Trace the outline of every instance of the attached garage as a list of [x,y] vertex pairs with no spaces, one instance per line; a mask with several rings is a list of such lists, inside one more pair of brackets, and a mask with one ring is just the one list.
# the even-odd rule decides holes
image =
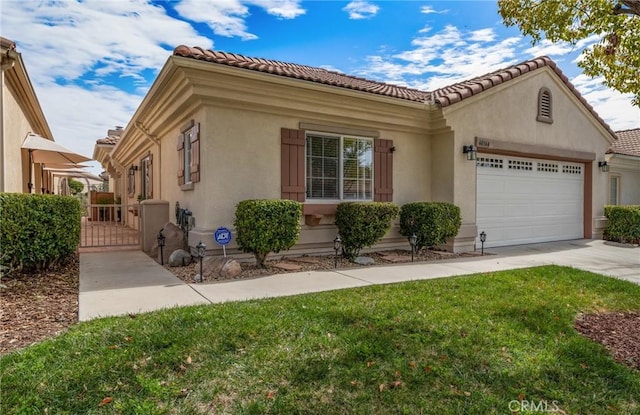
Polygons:
[[585,164],[562,161],[514,157],[501,155],[481,154],[477,160],[477,219],[478,233],[484,231],[487,235],[485,247],[493,247],[531,243],[576,239],[583,237],[584,211],[584,182]]

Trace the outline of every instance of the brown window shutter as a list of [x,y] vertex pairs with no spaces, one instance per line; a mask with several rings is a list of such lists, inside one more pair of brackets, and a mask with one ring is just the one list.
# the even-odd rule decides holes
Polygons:
[[194,127],[193,132],[191,136],[191,148],[190,167],[191,181],[195,183],[200,181],[200,141],[199,122]]
[[178,138],[177,146],[178,156],[178,169],[177,173],[178,181],[178,185],[184,185],[185,183],[184,149],[184,134],[180,134]]
[[147,173],[149,178],[148,183],[149,188],[147,190],[149,199],[153,199],[153,155],[151,152],[148,157],[148,171]]
[[374,201],[387,202],[392,202],[393,198],[393,141],[384,139],[374,139],[374,170],[375,174],[374,181]]
[[304,130],[299,130],[283,128],[281,130],[281,198],[286,199],[295,200],[301,202],[305,202],[305,134]]

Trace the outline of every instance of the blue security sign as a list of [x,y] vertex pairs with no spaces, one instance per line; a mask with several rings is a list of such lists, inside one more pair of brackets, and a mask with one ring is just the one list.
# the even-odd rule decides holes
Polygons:
[[215,231],[214,236],[214,240],[220,245],[224,246],[230,243],[231,239],[231,232],[228,228],[220,227]]

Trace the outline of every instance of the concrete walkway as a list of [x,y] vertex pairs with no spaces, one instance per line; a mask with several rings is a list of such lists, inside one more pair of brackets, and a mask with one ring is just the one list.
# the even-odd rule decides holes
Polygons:
[[553,264],[569,266],[631,281],[640,285],[640,249],[611,245],[599,240],[576,240],[489,249],[485,251],[494,255],[451,259],[413,264],[404,264],[323,271],[316,271],[281,274],[253,279],[214,283],[196,284],[186,284],[140,251],[117,251],[80,254],[80,274],[79,319],[83,321],[101,317],[145,312],[169,307],[275,297],[405,281],[428,279]]

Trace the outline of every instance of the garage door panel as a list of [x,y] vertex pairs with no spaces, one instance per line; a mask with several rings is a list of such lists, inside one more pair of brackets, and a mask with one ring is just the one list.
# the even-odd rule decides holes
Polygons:
[[582,238],[583,229],[583,168],[582,164],[492,155],[478,157],[477,182],[477,223],[479,231],[485,231],[487,235],[486,247]]

